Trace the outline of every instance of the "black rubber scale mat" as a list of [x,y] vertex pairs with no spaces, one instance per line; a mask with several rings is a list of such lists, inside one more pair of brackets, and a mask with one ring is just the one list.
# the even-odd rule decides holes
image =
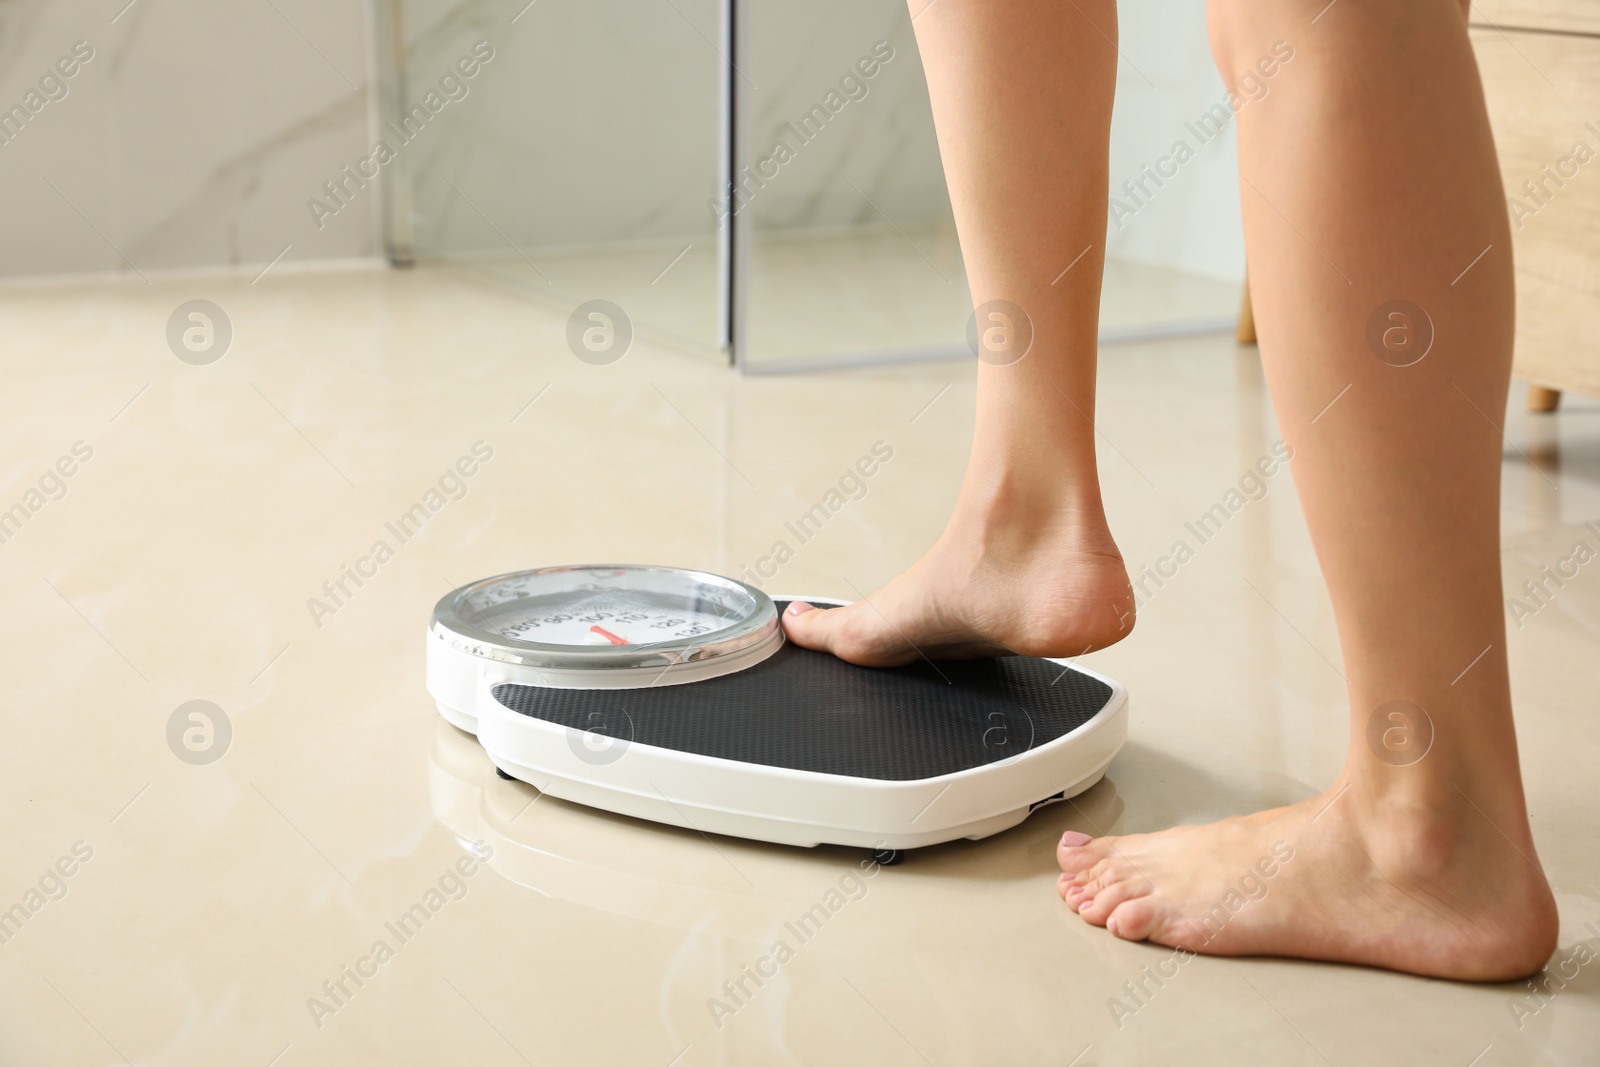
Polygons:
[[750,669],[706,681],[657,688],[626,690],[569,690],[510,684],[494,686],[493,696],[510,710],[580,731],[594,730],[620,740],[753,764],[871,779],[906,781],[939,776],[1007,759],[1054,740],[1085,723],[1105,706],[1113,690],[1099,680],[1043,659],[1016,657],[917,664],[889,669],[864,668],[787,643],[774,655]]

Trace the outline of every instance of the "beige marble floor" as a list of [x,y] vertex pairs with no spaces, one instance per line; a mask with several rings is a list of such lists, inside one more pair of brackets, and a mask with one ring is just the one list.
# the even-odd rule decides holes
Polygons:
[[[0,513],[21,502],[27,517],[0,544],[6,744],[0,751],[0,1062],[11,1064],[490,1064],[1001,1063],[1592,1064],[1600,1041],[1600,962],[1532,1000],[1525,985],[1471,986],[1289,961],[1192,959],[1129,1014],[1125,987],[1169,955],[1086,927],[1053,894],[1052,846],[1063,829],[1138,831],[1305,797],[1336,772],[1345,730],[1335,634],[1290,481],[1278,477],[1148,601],[1136,638],[1088,660],[1131,689],[1131,738],[1101,786],[994,839],[938,847],[879,874],[734,1015],[714,1020],[711,1000],[857,861],[848,849],[804,851],[699,836],[582,810],[497,779],[470,739],[441,724],[423,687],[422,629],[436,597],[473,577],[540,563],[634,559],[739,572],[876,440],[895,450],[869,489],[782,569],[769,588],[845,596],[890,578],[934,537],[957,489],[971,425],[973,368],[965,362],[745,381],[645,339],[610,367],[580,363],[565,347],[565,315],[458,272],[291,272],[199,277],[0,287]],[[1136,567],[1160,557],[1277,439],[1255,354],[1213,338],[1107,348],[1102,358],[1103,479],[1115,528]],[[1591,564],[1510,636],[1535,833],[1562,908],[1561,963],[1600,944],[1600,824],[1593,785],[1600,748],[1600,564]],[[1554,417],[1525,416],[1514,393],[1505,471],[1506,593],[1565,555],[1600,513],[1600,402],[1576,399]],[[307,604],[478,441],[494,458],[333,615],[314,620]],[[179,361],[165,339],[173,309],[194,298],[222,306],[234,333],[227,354],[206,366]],[[197,765],[168,723],[189,700],[213,701],[228,722]],[[441,888],[441,906],[404,942],[384,925]]]
[[[758,232],[752,240],[746,335],[747,366],[753,370],[783,372],[868,361],[880,363],[963,347],[972,307],[952,223],[814,231]],[[450,265],[482,279],[503,283],[522,295],[563,312],[594,295],[604,296],[627,308],[640,332],[677,350],[721,362],[715,239],[686,244],[676,241],[486,253],[449,259]],[[1239,306],[1241,285],[1127,259],[1107,260],[1099,312],[1102,338],[1217,330],[1227,325]]]

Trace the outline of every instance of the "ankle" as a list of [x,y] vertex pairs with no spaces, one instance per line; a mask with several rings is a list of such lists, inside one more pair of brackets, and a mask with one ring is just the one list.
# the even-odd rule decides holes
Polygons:
[[[1474,775],[1466,767],[1447,767],[1443,758],[1430,768],[1371,766],[1347,772],[1348,791],[1331,806],[1349,805],[1343,815],[1354,823],[1377,869],[1427,879],[1459,870],[1462,864],[1480,864],[1487,849],[1521,865],[1534,851],[1519,781],[1511,784]],[[1350,762],[1360,764],[1359,758],[1353,754]]]
[[955,512],[965,526],[981,531],[987,537],[1076,543],[1088,550],[1121,558],[1110,533],[1096,478],[1092,471],[1086,480],[1062,476],[1060,467],[1050,472],[1040,472],[1023,467],[989,467],[980,478],[969,475],[963,485]]

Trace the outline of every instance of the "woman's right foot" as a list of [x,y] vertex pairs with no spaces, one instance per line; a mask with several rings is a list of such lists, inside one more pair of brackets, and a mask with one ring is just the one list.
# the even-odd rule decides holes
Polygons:
[[969,658],[1013,654],[1044,657],[1074,657],[1113,644],[1132,632],[1136,608],[1126,569],[1098,506],[1084,508],[1036,506],[1019,494],[1011,505],[960,506],[940,540],[916,563],[882,589],[846,607],[823,611],[799,601],[783,616],[785,631],[796,643],[864,666],[894,666],[925,658]]

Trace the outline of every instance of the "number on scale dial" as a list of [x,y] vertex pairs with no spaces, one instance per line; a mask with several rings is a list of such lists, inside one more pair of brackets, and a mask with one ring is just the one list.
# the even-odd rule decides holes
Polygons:
[[727,616],[710,610],[699,611],[680,607],[667,611],[594,604],[560,610],[545,610],[535,607],[496,613],[493,629],[505,637],[551,644],[628,645],[646,644],[668,639],[694,637],[722,628],[730,621]]
[[560,670],[658,670],[662,666],[696,664],[696,678],[745,667],[767,657],[783,643],[773,601],[756,588],[707,572],[652,566],[547,567],[498,576],[452,591],[436,607],[432,630],[443,642],[471,655]]

